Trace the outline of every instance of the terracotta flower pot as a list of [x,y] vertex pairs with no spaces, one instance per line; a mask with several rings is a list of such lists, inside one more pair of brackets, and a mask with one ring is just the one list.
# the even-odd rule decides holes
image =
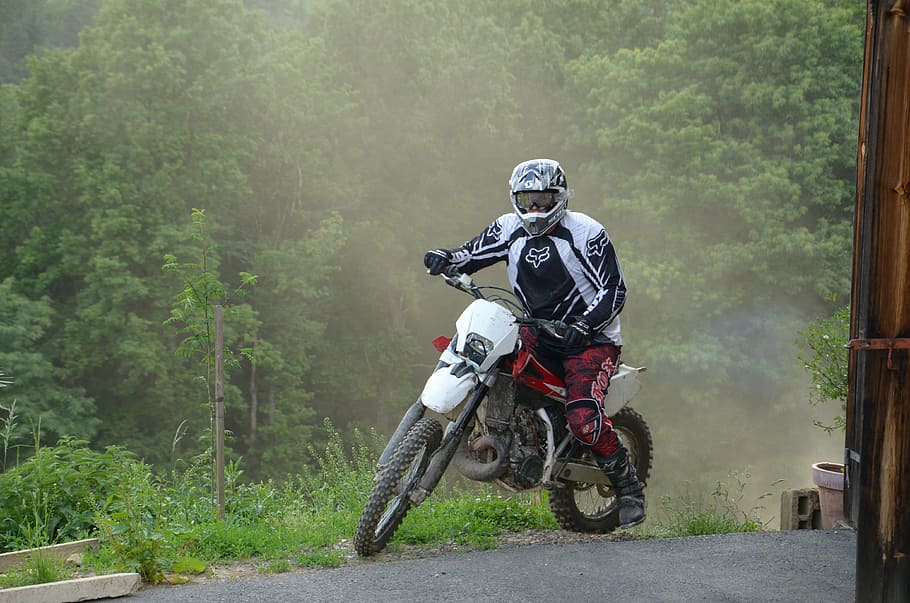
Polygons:
[[831,529],[836,524],[844,519],[843,509],[844,485],[844,465],[839,463],[825,462],[820,462],[812,465],[812,475],[813,483],[818,487],[821,516],[823,529]]

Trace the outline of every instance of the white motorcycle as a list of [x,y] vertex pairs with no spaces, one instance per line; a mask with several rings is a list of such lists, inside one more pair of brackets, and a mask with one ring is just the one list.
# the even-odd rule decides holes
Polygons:
[[[438,337],[433,343],[442,353],[418,400],[407,411],[379,459],[374,488],[361,515],[353,540],[358,555],[369,556],[384,548],[411,507],[419,505],[433,491],[450,463],[471,480],[494,483],[509,491],[547,490],[550,508],[561,528],[579,532],[608,533],[618,528],[619,502],[611,483],[587,449],[571,435],[565,417],[565,382],[543,366],[520,342],[519,329],[523,326],[540,329],[559,340],[565,331],[565,323],[530,318],[511,292],[500,287],[475,285],[470,276],[452,271],[441,275],[448,284],[477,298],[457,318],[455,338]],[[641,388],[637,374],[645,370],[621,363],[611,380],[603,405],[641,480],[645,484],[652,464],[652,437],[643,417],[626,404]],[[425,416],[427,409],[448,420],[445,432],[438,418]]]

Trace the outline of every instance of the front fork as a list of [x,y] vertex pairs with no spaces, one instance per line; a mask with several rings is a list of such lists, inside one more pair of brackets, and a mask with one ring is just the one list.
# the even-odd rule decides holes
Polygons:
[[[444,440],[433,454],[432,459],[420,482],[410,493],[409,499],[415,506],[420,504],[436,486],[450,463],[480,403],[489,390],[489,385],[486,382],[479,384],[454,423],[446,432]],[[419,398],[408,409],[388,442],[377,463],[377,468],[379,472],[388,464],[389,459],[411,427],[424,416],[426,408]]]
[[[416,422],[424,416],[426,408],[419,397],[406,412],[386,446],[377,463],[377,468],[380,472],[388,462],[390,457],[406,434]],[[440,359],[435,367],[434,372],[447,364]],[[453,349],[455,339],[454,336],[450,343],[449,349]]]
[[381,471],[387,464],[390,457],[400,443],[404,436],[411,428],[414,424],[424,416],[426,408],[419,398],[406,412],[387,444],[377,463],[377,468]]
[[[490,378],[478,385],[456,420],[446,431],[444,439],[433,455],[429,465],[419,483],[409,494],[409,501],[416,506],[423,502],[438,484],[444,472],[451,462],[481,402],[489,390],[490,384]],[[491,370],[491,379],[496,377]]]

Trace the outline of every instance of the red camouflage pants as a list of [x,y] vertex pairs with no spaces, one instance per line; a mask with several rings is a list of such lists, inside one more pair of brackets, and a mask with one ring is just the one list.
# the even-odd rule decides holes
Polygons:
[[595,345],[584,348],[578,353],[567,354],[547,345],[540,344],[535,333],[531,329],[521,328],[521,341],[548,369],[563,377],[566,384],[566,418],[573,436],[600,456],[609,456],[619,449],[619,441],[612,427],[612,423],[603,410],[603,402],[608,390],[610,379],[618,366],[621,348],[610,344]]

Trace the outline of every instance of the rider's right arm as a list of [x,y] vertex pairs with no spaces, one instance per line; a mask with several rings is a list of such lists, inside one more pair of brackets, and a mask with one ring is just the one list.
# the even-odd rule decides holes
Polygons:
[[452,254],[451,264],[461,272],[471,274],[483,268],[507,259],[509,248],[509,231],[504,226],[505,219],[512,214],[506,214],[493,222],[477,236],[460,246],[449,250]]

